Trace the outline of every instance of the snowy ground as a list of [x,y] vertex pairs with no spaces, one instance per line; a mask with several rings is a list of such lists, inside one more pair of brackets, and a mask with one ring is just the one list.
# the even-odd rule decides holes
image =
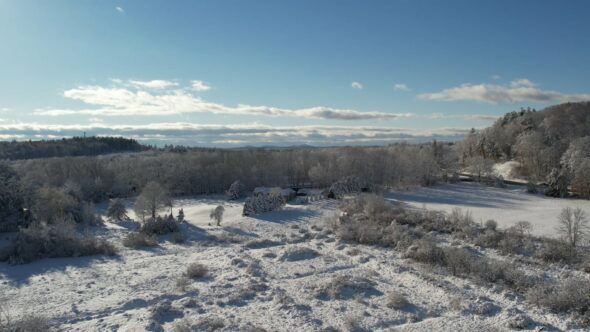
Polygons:
[[[48,259],[14,267],[0,262],[0,298],[15,317],[31,313],[45,315],[64,331],[168,331],[182,320],[211,326],[223,323],[224,331],[352,331],[366,331],[394,329],[400,331],[505,331],[508,321],[523,312],[535,321],[532,326],[550,331],[571,329],[569,318],[531,307],[522,298],[499,286],[479,285],[471,281],[444,275],[403,258],[391,249],[338,242],[324,227],[324,218],[337,212],[337,202],[328,200],[315,202],[308,205],[288,205],[284,210],[253,217],[242,217],[240,204],[226,205],[226,217],[222,227],[209,226],[209,211],[222,202],[221,197],[199,197],[176,201],[175,208],[183,207],[189,223],[182,226],[187,238],[186,243],[176,244],[161,236],[159,247],[142,250],[121,247],[121,239],[130,231],[131,225],[109,225],[96,231],[120,246],[120,256],[113,258],[86,257],[80,258]],[[502,223],[523,219],[549,218],[548,225],[553,219],[551,215],[559,209],[546,207],[568,204],[525,194],[515,187],[505,190],[469,185],[443,186],[387,195],[391,198],[422,206],[446,208],[453,206],[467,207],[484,220],[492,217]],[[191,281],[183,289],[175,284],[189,264],[198,261],[210,268],[209,277]],[[386,299],[394,290],[408,298],[409,304],[399,309],[388,308]],[[545,272],[553,276],[565,273],[560,267],[540,267]],[[350,286],[339,289],[332,286],[349,277]],[[513,211],[519,211],[521,217],[514,219]]]
[[537,235],[554,236],[558,216],[563,207],[579,207],[583,209],[590,215],[590,201],[573,199],[557,199],[544,196],[540,194],[528,194],[524,186],[509,186],[505,188],[495,188],[474,183],[461,183],[457,184],[447,184],[415,189],[409,191],[390,193],[386,195],[389,199],[403,202],[414,207],[450,212],[454,208],[458,207],[462,209],[471,211],[476,221],[483,222],[489,219],[495,219],[501,227],[508,227],[519,221],[529,221],[533,226],[533,233]]

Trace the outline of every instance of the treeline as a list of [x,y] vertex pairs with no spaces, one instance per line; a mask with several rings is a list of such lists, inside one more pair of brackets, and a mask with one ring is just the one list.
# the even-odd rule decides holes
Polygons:
[[135,152],[145,150],[149,148],[140,144],[136,140],[119,137],[75,137],[66,139],[56,140],[22,141],[0,142],[0,159],[17,160],[54,157],[75,156],[93,156],[103,154],[122,152]]
[[496,121],[492,127],[479,131],[473,130],[465,139],[457,144],[461,165],[465,167],[479,168],[483,165],[482,160],[499,161],[516,160],[520,162],[522,167],[520,171],[522,175],[536,182],[547,182],[550,188],[548,194],[555,196],[564,196],[571,190],[584,197],[590,197],[590,102],[567,103],[549,107],[542,111],[537,111],[533,109],[523,109],[518,112],[507,113],[504,117]]
[[58,210],[76,220],[85,218],[86,202],[98,202],[110,198],[134,196],[140,193],[149,182],[156,182],[173,195],[187,195],[224,193],[234,181],[240,180],[248,191],[257,186],[286,186],[309,185],[317,187],[328,187],[334,182],[346,176],[355,176],[366,186],[376,188],[434,184],[440,178],[442,170],[454,169],[456,163],[451,144],[435,143],[420,145],[398,144],[386,147],[354,147],[342,148],[277,150],[263,149],[241,150],[190,150],[183,152],[169,152],[153,150],[140,153],[90,157],[72,157],[24,160],[12,162],[12,167],[5,167],[4,183],[0,185],[0,200],[10,197],[12,215],[23,209],[32,213],[30,218],[38,220],[46,217],[34,213],[43,214],[50,210]]

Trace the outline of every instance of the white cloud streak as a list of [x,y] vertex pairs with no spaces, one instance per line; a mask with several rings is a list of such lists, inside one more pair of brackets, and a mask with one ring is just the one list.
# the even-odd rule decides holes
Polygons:
[[[130,80],[129,83],[134,86],[142,88],[155,89],[162,89],[171,88],[179,85],[177,83],[165,80],[156,80],[144,81]],[[118,81],[114,80],[112,80],[116,83]]]
[[[233,107],[207,101],[182,89],[155,91],[171,84],[167,81],[149,81],[145,82],[133,81],[134,89],[119,83],[116,87],[83,86],[68,90],[63,93],[66,98],[82,102],[90,107],[82,109],[36,109],[34,114],[46,116],[57,116],[81,114],[92,116],[158,116],[193,113],[203,113],[284,117],[296,117],[310,119],[352,120],[369,120],[373,119],[390,120],[415,116],[409,113],[363,112],[347,109],[338,109],[322,106],[298,109],[288,109],[266,106],[256,106],[241,104]],[[143,89],[144,86],[153,90]]]
[[122,7],[118,6],[116,6],[115,9],[120,13],[125,13],[124,9]]
[[405,92],[410,91],[406,84],[402,83],[397,83],[396,85],[395,83],[393,87],[394,91],[400,91]]
[[199,92],[203,91],[207,91],[211,89],[211,88],[209,85],[202,81],[198,80],[192,80],[191,83],[192,89],[195,91],[199,91]]
[[459,86],[443,90],[439,92],[420,94],[418,97],[425,100],[442,101],[477,101],[495,104],[500,103],[535,102],[548,102],[552,101],[565,102],[574,102],[590,100],[590,94],[566,94],[561,92],[541,89],[534,83],[527,79],[519,79],[511,82],[507,85],[483,84],[463,84]]
[[470,130],[466,128],[410,129],[366,126],[355,127],[351,126],[269,126],[257,124],[227,125],[205,125],[182,122],[176,123],[157,123],[142,125],[113,125],[98,123],[86,125],[56,125],[25,123],[0,124],[0,139],[9,140],[45,139],[78,136],[85,132],[89,135],[108,136],[123,136],[137,139],[150,144],[178,144],[208,146],[222,146],[227,147],[251,145],[255,146],[272,145],[282,146],[306,144],[317,146],[360,145],[380,145],[403,141],[414,142],[425,142],[434,139],[441,140],[454,141],[462,138]]
[[359,82],[354,81],[354,82],[351,83],[351,87],[354,89],[358,89],[359,90],[363,89],[363,85]]

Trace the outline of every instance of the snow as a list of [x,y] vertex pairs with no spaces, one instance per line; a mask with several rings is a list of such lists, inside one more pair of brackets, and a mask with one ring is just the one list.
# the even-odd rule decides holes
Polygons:
[[526,192],[526,187],[510,185],[505,188],[496,188],[474,183],[460,183],[458,184],[446,184],[403,191],[393,192],[386,195],[388,199],[399,201],[414,207],[449,212],[454,208],[459,208],[470,211],[477,222],[484,222],[490,219],[497,220],[499,227],[509,227],[519,221],[529,221],[533,227],[533,234],[545,236],[555,236],[555,227],[557,223],[557,218],[562,209],[566,207],[580,207],[590,215],[590,201],[574,199],[560,199],[544,196],[540,194],[530,194]]
[[[518,313],[525,313],[546,330],[571,330],[571,325],[567,317],[531,307],[521,298],[498,286],[481,285],[469,280],[438,274],[404,258],[392,249],[340,242],[325,228],[325,220],[337,212],[338,201],[322,200],[303,205],[286,205],[282,210],[251,217],[241,217],[241,202],[227,203],[219,196],[203,196],[180,199],[174,202],[175,215],[182,206],[188,223],[181,226],[187,237],[187,243],[176,244],[162,236],[158,247],[140,250],[121,247],[121,239],[133,228],[126,224],[110,224],[94,231],[120,246],[120,256],[113,258],[94,257],[47,259],[15,267],[0,262],[0,297],[15,318],[31,313],[44,315],[65,331],[167,331],[182,320],[197,322],[220,319],[225,323],[224,331],[246,330],[254,326],[269,331],[319,331],[334,328],[348,331],[353,318],[364,330],[449,331],[505,330],[506,321]],[[562,205],[576,202],[525,194],[521,188],[498,189],[470,184],[440,186],[388,194],[389,199],[400,200],[417,207],[449,209],[455,206],[469,208],[481,220],[493,217],[503,226],[515,220],[528,219],[536,225],[550,224]],[[363,292],[356,288],[345,288],[346,296],[334,299],[319,295],[332,283],[342,279],[367,281]],[[209,268],[209,277],[190,281],[186,289],[179,289],[175,283],[189,264],[198,261]],[[388,308],[386,295],[394,291],[403,294],[411,304],[400,310]],[[209,211],[219,204],[226,206],[222,227],[209,226]],[[499,308],[488,315],[476,315],[473,308],[482,302]],[[541,267],[548,276],[563,273],[560,267]],[[453,310],[450,301],[455,298],[467,308],[462,312]]]

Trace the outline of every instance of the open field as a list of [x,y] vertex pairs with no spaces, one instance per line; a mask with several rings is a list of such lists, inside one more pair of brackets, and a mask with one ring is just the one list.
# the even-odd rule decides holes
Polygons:
[[[114,241],[121,250],[119,256],[112,258],[85,257],[79,258],[46,259],[28,264],[12,266],[0,262],[0,292],[5,309],[15,317],[31,313],[47,317],[53,325],[67,331],[183,331],[182,326],[199,326],[198,330],[255,331],[365,331],[396,329],[400,331],[496,331],[507,330],[513,320],[524,315],[530,319],[529,328],[543,328],[548,331],[581,330],[568,316],[533,307],[512,291],[500,285],[483,284],[445,274],[411,261],[395,250],[338,241],[326,227],[325,220],[337,212],[337,201],[325,200],[306,205],[288,205],[282,210],[253,217],[241,217],[241,204],[227,204],[227,216],[221,227],[209,226],[209,210],[222,202],[220,197],[199,197],[176,200],[175,208],[184,208],[188,223],[181,225],[185,243],[174,243],[169,236],[160,236],[159,246],[139,250],[124,248],[121,239],[135,227],[132,223],[110,224],[93,231]],[[518,188],[496,189],[468,184],[442,186],[386,195],[390,199],[401,200],[413,205],[448,209],[454,206],[468,207],[478,218],[487,219],[486,211],[503,226],[515,220],[526,219],[530,211],[539,225],[548,229],[553,221],[552,213],[572,201],[560,201],[524,194]],[[551,266],[526,267],[555,278],[565,273],[588,279],[587,274]],[[209,271],[203,278],[182,278],[188,266],[195,261],[203,264]],[[492,251],[473,249],[496,258],[520,264]],[[504,221],[500,216],[510,216],[518,211],[519,216]],[[509,198],[524,204],[521,208],[509,203]],[[544,212],[536,212],[535,207],[542,208]],[[550,218],[543,222],[541,215]]]
[[519,221],[529,221],[533,227],[533,234],[547,236],[555,236],[555,228],[559,214],[564,207],[579,207],[590,212],[590,201],[575,199],[557,199],[537,194],[528,194],[524,186],[507,186],[507,188],[497,188],[481,185],[477,183],[461,183],[457,184],[445,184],[432,187],[423,187],[407,191],[388,193],[386,197],[394,201],[398,201],[414,207],[449,212],[454,208],[460,208],[471,212],[476,221],[481,222],[491,219],[497,221],[500,227],[508,227]]

